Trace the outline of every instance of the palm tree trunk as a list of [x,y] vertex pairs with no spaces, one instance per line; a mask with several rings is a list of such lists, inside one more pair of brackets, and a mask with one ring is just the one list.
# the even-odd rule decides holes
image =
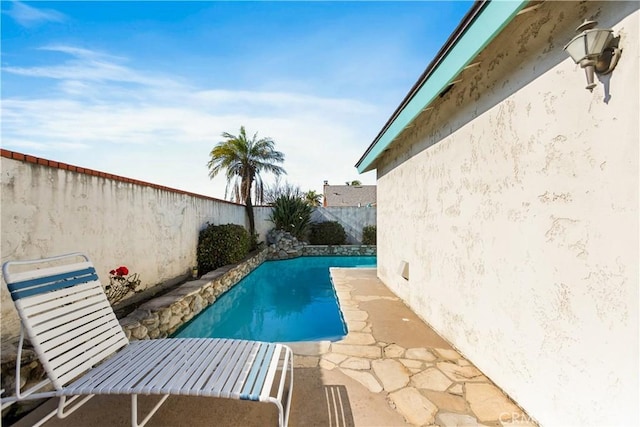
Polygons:
[[246,211],[249,221],[249,233],[252,240],[255,233],[255,223],[253,207],[251,197],[249,196],[246,200],[245,205]]

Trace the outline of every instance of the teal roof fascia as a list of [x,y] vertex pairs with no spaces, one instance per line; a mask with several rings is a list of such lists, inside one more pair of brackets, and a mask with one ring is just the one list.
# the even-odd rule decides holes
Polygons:
[[392,123],[369,150],[367,154],[356,166],[359,173],[363,173],[373,169],[372,164],[404,129],[427,106],[449,85],[462,70],[466,66],[489,44],[530,0],[492,0],[486,6],[425,82]]

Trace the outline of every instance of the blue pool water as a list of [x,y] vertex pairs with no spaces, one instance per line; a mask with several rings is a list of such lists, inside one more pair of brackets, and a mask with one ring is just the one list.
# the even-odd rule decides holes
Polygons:
[[376,257],[369,257],[303,257],[287,260],[265,262],[176,333],[174,337],[212,337],[246,339],[274,342],[284,342],[326,340],[336,340],[347,334],[329,273],[329,267],[375,267]]

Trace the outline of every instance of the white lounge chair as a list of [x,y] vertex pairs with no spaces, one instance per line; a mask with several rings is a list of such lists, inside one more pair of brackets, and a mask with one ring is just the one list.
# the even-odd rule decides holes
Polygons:
[[[207,396],[274,403],[278,409],[280,426],[287,426],[293,386],[292,350],[285,345],[252,341],[223,339],[161,339],[129,342],[115,316],[92,264],[84,254],[75,253],[62,256],[30,261],[15,261],[4,263],[2,272],[22,322],[16,370],[16,395],[2,398],[3,405],[20,400],[60,397],[57,416],[63,419],[96,394],[131,395],[131,426],[143,426],[170,395]],[[48,379],[24,392],[20,391],[20,361],[25,332],[47,373]],[[136,397],[140,395],[162,395],[161,399],[139,425]],[[37,391],[52,383],[54,391]],[[285,380],[288,372],[290,380],[287,388]],[[80,401],[71,407],[72,403],[81,397]]]

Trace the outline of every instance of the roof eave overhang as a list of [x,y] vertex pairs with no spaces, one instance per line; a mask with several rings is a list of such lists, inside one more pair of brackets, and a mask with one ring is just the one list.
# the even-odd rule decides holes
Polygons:
[[462,70],[489,44],[530,0],[513,0],[509,1],[496,0],[476,2],[438,54],[427,68],[423,74],[355,166],[360,174],[375,169],[375,162],[401,132],[446,88],[451,84]]

